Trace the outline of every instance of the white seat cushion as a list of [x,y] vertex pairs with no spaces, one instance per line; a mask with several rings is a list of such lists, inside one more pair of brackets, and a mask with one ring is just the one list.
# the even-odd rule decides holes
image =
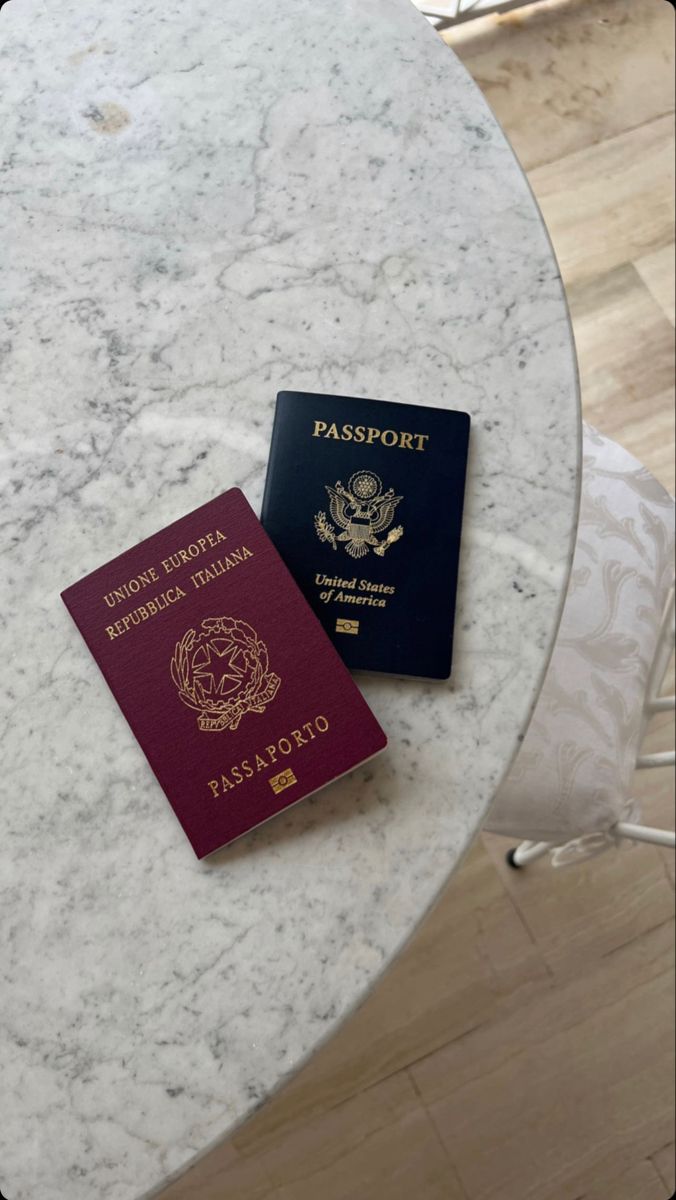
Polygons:
[[661,617],[673,578],[674,502],[662,486],[625,450],[586,424],[584,428],[581,508],[573,566],[556,644],[534,714],[521,748],[489,814],[485,828],[522,839],[559,843],[584,835],[607,831],[618,821],[639,817],[629,793],[641,734],[646,683],[657,645]]

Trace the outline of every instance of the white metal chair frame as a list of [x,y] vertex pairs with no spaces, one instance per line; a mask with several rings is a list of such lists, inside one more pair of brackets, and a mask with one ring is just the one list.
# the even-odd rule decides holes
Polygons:
[[[661,696],[661,690],[675,644],[675,594],[672,586],[662,619],[657,647],[648,680],[643,712],[641,743],[644,739],[649,721],[656,713],[675,710],[676,700],[675,695]],[[645,842],[674,849],[676,845],[676,834],[672,831],[618,821],[609,832],[615,839]],[[507,852],[506,859],[509,865],[515,869],[520,869],[555,849],[555,843],[525,841]],[[676,752],[671,750],[649,754],[637,754],[636,769],[646,769],[676,765]]]
[[429,5],[422,0],[414,0],[418,8],[434,25],[437,30],[441,31],[476,18],[492,14],[501,14],[520,7],[532,4],[538,0],[449,0],[445,5]]

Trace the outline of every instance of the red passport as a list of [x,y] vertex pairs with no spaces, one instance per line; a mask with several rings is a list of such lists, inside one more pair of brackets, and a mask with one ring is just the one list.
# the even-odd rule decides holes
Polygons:
[[386,737],[241,491],[232,489],[133,547],[62,592],[62,596],[200,859],[339,777],[386,747]]

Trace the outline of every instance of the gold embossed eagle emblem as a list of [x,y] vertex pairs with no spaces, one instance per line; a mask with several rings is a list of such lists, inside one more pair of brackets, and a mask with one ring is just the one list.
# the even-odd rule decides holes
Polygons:
[[361,470],[352,475],[346,488],[339,479],[335,486],[326,485],[329,501],[330,514],[340,533],[329,521],[325,512],[318,512],[314,519],[316,533],[321,541],[330,543],[335,550],[340,542],[352,558],[362,558],[372,548],[375,554],[383,556],[388,548],[404,534],[402,525],[392,528],[385,539],[379,540],[377,535],[388,529],[392,522],[396,508],[403,497],[395,495],[391,488],[384,492],[381,480],[373,471]]
[[171,677],[184,704],[198,712],[198,728],[204,731],[236,730],[243,716],[248,713],[262,713],[277,694],[281,681],[279,676],[270,670],[267,647],[251,626],[244,621],[228,617],[204,618],[200,630],[189,628],[177,644],[171,663]]

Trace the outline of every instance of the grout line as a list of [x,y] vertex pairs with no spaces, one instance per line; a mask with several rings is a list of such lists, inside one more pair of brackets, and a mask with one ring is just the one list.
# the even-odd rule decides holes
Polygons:
[[[649,1161],[658,1177],[667,1189],[670,1187],[668,1180],[663,1175],[658,1165],[654,1160],[654,1155],[648,1157],[647,1161]],[[668,1143],[653,1153],[658,1154],[665,1150],[673,1149],[672,1143]]]
[[664,927],[673,923],[673,914],[646,929],[640,931],[622,942],[603,952],[600,956],[600,961],[606,961],[614,955],[630,946],[636,942],[642,940],[651,934]]
[[[500,876],[500,878],[505,894],[515,913],[520,923],[537,953],[538,958],[544,967],[546,973],[549,980],[554,984],[559,983],[558,978],[550,964],[536,936],[530,927],[526,917],[517,903],[515,898]],[[553,870],[550,865],[549,869]]]
[[407,1067],[407,1075],[431,1126],[445,1159],[448,1163],[462,1200],[469,1200],[469,1196],[465,1189],[457,1166],[453,1160],[448,1149],[445,1144],[434,1116],[428,1107],[419,1089],[417,1082]]
[[629,126],[609,135],[580,146],[561,155],[534,163],[526,167],[519,161],[523,169],[527,175],[542,168],[548,167],[558,163],[562,163],[578,154],[594,149],[616,140],[627,134],[631,134],[663,120],[667,117],[674,116],[675,109],[672,107],[634,125]]

